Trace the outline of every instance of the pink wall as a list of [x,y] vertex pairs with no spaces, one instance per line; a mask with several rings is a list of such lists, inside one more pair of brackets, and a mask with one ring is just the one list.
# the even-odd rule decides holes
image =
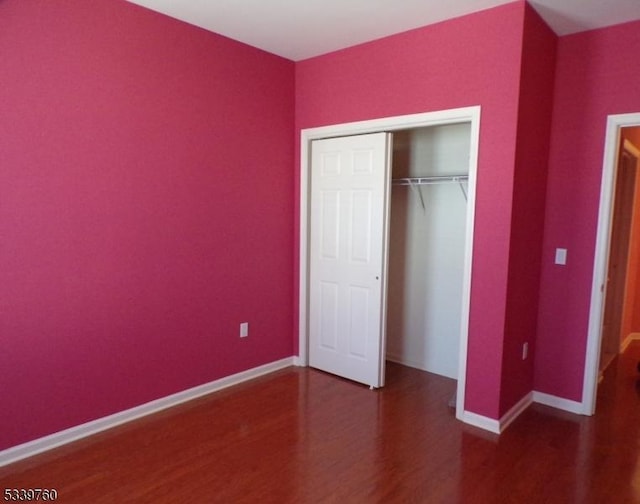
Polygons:
[[477,105],[482,105],[481,120],[472,291],[466,409],[493,418],[498,417],[501,385],[501,359],[504,334],[511,223],[511,208],[514,170],[524,2],[510,4],[300,62],[296,67],[296,126],[299,138],[300,129],[360,120]]
[[[0,397],[4,412],[0,419],[0,450],[72,426],[292,354],[297,338],[297,285],[299,204],[299,135],[301,128],[474,105],[482,105],[466,409],[496,419],[531,389],[579,401],[581,396],[606,115],[640,110],[640,95],[631,91],[640,71],[627,57],[640,51],[639,22],[556,39],[532,10],[521,1],[294,64],[277,57],[118,0],[68,0],[64,2],[6,0],[0,3],[0,46],[4,48],[0,76],[0,280]],[[555,247],[569,248],[568,264],[563,268],[552,264]],[[535,365],[520,358],[523,341],[529,341]],[[250,321],[251,337],[240,341],[237,324]],[[546,135],[553,103],[550,147]],[[556,45],[555,85],[550,94]],[[547,147],[549,167],[545,201]]]
[[[535,368],[535,390],[577,401],[582,400],[582,392],[593,265],[606,120],[607,115],[640,111],[640,94],[635,91],[640,78],[640,67],[631,56],[640,52],[640,21],[563,37],[559,39],[556,74],[543,254],[543,261]],[[567,266],[553,265],[555,247],[568,248]]]
[[[87,0],[7,0],[0,2],[0,167],[0,405],[0,450],[236,372],[292,355],[293,215],[292,187],[294,107],[294,63],[121,1]],[[250,321],[250,338],[238,339],[239,322]]]
[[[533,377],[542,245],[543,240],[547,167],[549,151],[549,134],[551,121],[557,37],[535,11],[527,5],[525,13],[523,42],[515,174],[511,226],[511,236],[504,351],[502,358],[502,383],[500,412],[501,416],[533,389]],[[525,341],[529,346],[529,357],[525,360],[521,359]]]

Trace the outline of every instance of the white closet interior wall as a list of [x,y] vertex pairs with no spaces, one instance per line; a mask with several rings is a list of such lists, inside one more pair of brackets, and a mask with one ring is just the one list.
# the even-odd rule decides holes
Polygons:
[[[393,186],[391,199],[387,331],[387,359],[452,378],[457,378],[461,319],[466,218],[466,198],[457,182],[418,186]],[[470,143],[470,124],[456,124],[394,132],[392,178],[418,177],[468,174]]]

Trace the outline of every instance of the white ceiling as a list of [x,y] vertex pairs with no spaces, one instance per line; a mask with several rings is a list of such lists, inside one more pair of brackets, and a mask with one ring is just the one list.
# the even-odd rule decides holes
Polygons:
[[[127,0],[134,3],[286,58],[297,61],[411,29],[508,3],[514,0]],[[640,0],[530,0],[530,4],[537,10],[558,36],[640,19]]]

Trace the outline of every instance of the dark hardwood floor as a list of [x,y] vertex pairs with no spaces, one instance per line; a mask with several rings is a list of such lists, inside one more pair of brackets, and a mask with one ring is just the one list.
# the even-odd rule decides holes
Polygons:
[[640,502],[640,384],[635,362],[640,358],[640,344],[635,343],[609,367],[599,389],[597,413],[593,418],[574,415],[534,404],[499,437],[457,422],[447,404],[456,386],[453,381],[388,362],[387,387],[377,391],[313,370],[290,368],[0,469],[0,488],[57,488],[60,503],[252,503],[343,503],[629,503]]

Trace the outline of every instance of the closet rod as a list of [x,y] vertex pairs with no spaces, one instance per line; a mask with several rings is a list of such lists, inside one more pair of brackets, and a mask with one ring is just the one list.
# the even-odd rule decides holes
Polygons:
[[448,176],[438,176],[418,177],[400,178],[392,179],[392,185],[402,185],[406,186],[435,184],[442,183],[455,182],[459,183],[464,181],[468,181],[468,175],[452,175]]

